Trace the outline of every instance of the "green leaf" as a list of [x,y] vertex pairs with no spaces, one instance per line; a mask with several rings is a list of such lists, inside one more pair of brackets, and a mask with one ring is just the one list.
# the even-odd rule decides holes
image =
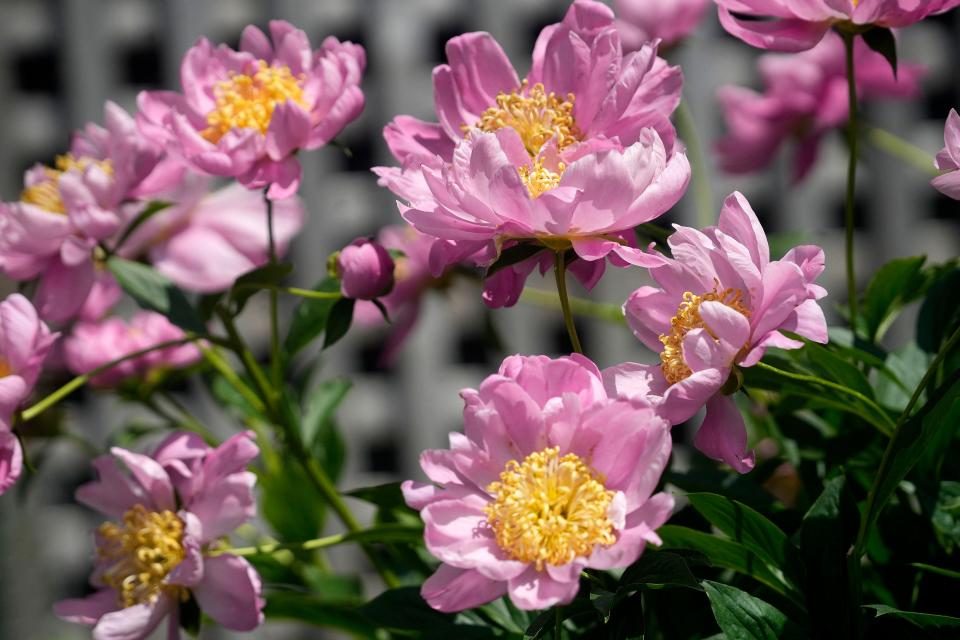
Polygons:
[[798,550],[788,539],[784,532],[762,515],[744,504],[719,495],[708,493],[694,493],[687,496],[694,508],[712,524],[734,541],[741,544],[761,558],[769,565],[782,571],[785,583],[792,586],[797,583],[796,570],[800,562]]
[[[913,299],[922,288],[923,282],[922,268],[926,258],[921,256],[892,260],[881,267],[875,274],[867,287],[862,306],[862,319],[865,326],[866,336],[872,341],[877,341],[895,317],[895,313],[907,302]],[[875,28],[867,33],[889,31]]]
[[330,312],[326,328],[323,347],[325,349],[331,346],[341,339],[347,332],[352,322],[355,300],[348,298],[339,298],[334,304]]
[[956,548],[960,547],[960,482],[950,481],[943,481],[940,485],[936,504],[932,516],[932,523],[937,540],[948,554],[952,554]]
[[234,314],[240,314],[250,297],[264,289],[276,286],[293,271],[293,266],[289,263],[275,263],[261,266],[239,276],[235,281],[230,292],[230,300],[234,307]]
[[547,248],[538,243],[528,242],[523,242],[508,248],[502,251],[495,262],[488,267],[484,277],[490,277],[502,269],[529,259]]
[[664,543],[660,549],[684,549],[698,551],[708,558],[712,565],[731,570],[754,579],[780,594],[800,602],[801,597],[792,584],[785,579],[778,567],[772,567],[763,559],[744,545],[703,532],[676,525],[664,525],[656,531]]
[[873,399],[873,390],[867,378],[858,367],[825,347],[815,343],[807,343],[803,351],[817,370],[820,376],[839,383],[847,387],[859,392],[869,398]]
[[911,342],[888,354],[885,364],[887,368],[893,375],[896,382],[888,377],[878,378],[876,382],[876,399],[885,406],[901,411],[906,407],[914,389],[919,385],[929,365],[931,357],[924,351]]
[[352,382],[345,378],[334,378],[323,382],[316,388],[310,392],[302,423],[302,438],[308,449],[317,457],[332,479],[336,480],[339,476],[346,454],[345,445],[333,419],[334,413],[352,386]]
[[863,33],[864,42],[873,50],[880,54],[887,60],[891,67],[895,78],[898,72],[896,41],[892,31],[888,28],[878,27],[876,26]]
[[502,597],[478,608],[477,611],[483,614],[488,619],[510,633],[522,635],[530,623],[529,615],[512,604],[508,597]]
[[[299,304],[294,312],[292,322],[284,343],[284,348],[290,358],[304,348],[325,331],[331,311],[338,300],[332,297],[331,299],[305,299]],[[313,287],[314,291],[330,293],[340,291],[340,284],[338,278],[328,277]]]
[[703,584],[716,620],[727,640],[786,640],[799,639],[807,637],[802,631],[781,612],[770,604],[732,586],[705,580]]
[[344,495],[367,502],[374,505],[378,508],[378,519],[382,521],[396,521],[399,516],[413,516],[414,519],[419,520],[419,514],[407,506],[402,493],[400,481],[379,485],[360,488],[345,492]]
[[938,352],[950,329],[957,322],[960,315],[960,296],[955,295],[960,288],[960,268],[955,263],[943,269],[943,272],[937,275],[928,289],[918,315],[916,331],[918,345],[929,354]]
[[166,317],[174,324],[187,331],[202,335],[206,333],[207,329],[198,313],[191,305],[183,292],[168,279],[151,267],[144,264],[123,259],[112,255],[107,262],[108,267],[124,290],[143,308],[157,312]]
[[848,568],[848,552],[856,538],[859,525],[859,512],[855,501],[848,488],[845,476],[841,474],[827,481],[823,491],[805,515],[800,530],[801,550],[805,565],[805,591],[808,611],[817,637],[855,638],[859,613],[859,585],[852,586]]
[[949,637],[956,638],[960,628],[960,618],[940,615],[903,611],[881,604],[871,604],[863,607],[875,610],[877,614],[877,618],[889,615],[904,620],[925,631],[934,633],[936,637]]
[[431,608],[421,597],[419,587],[402,587],[385,591],[368,603],[359,609],[360,614],[378,626],[390,629],[409,630],[423,630],[440,627],[452,627],[454,618],[451,614],[442,613]]
[[699,581],[692,572],[683,555],[666,551],[647,549],[637,561],[625,570],[620,580],[620,589],[634,589],[646,585],[661,585],[671,587],[683,587],[703,591]]
[[960,572],[942,568],[922,563],[910,563],[910,566],[932,573],[955,579],[960,580]]
[[376,638],[376,628],[360,610],[328,602],[318,595],[304,593],[272,591],[268,592],[264,612],[267,619],[286,619],[295,620],[317,626],[338,629],[363,638]]
[[[885,505],[906,475],[923,456],[929,443],[940,436],[944,430],[953,430],[960,419],[960,371],[953,374],[930,398],[924,407],[900,426],[889,443],[871,488],[865,513],[864,533],[868,533]],[[858,538],[858,545],[862,551],[865,540]]]
[[173,205],[173,202],[155,200],[151,200],[146,206],[133,220],[124,230],[119,238],[113,246],[114,252],[125,243],[133,233],[137,229],[148,220],[161,211]]
[[317,537],[322,527],[326,511],[326,504],[313,488],[300,465],[290,464],[279,468],[276,473],[262,473],[258,480],[261,495],[260,512],[281,540],[288,541],[308,540]]

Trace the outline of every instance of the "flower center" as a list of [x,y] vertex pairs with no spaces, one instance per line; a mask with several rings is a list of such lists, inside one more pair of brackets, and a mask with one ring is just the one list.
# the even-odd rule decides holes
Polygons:
[[683,294],[683,300],[679,306],[676,314],[671,320],[671,330],[669,334],[662,334],[658,337],[664,348],[660,354],[662,372],[668,383],[675,384],[687,378],[692,372],[683,359],[682,341],[689,331],[698,328],[704,328],[715,338],[709,328],[705,326],[700,314],[700,304],[705,301],[718,301],[749,318],[751,313],[742,300],[743,291],[731,288],[718,293],[716,286],[713,291],[698,296],[688,291]]
[[613,524],[606,514],[615,493],[604,487],[604,479],[575,454],[559,455],[559,446],[529,454],[522,462],[509,461],[497,482],[491,483],[486,489],[495,499],[486,506],[487,520],[493,531],[498,544],[512,559],[535,564],[538,570],[542,570],[544,563],[563,566],[579,556],[588,556],[596,545],[611,545],[616,541]]
[[552,171],[542,166],[542,162],[538,160],[533,163],[533,169],[523,166],[519,167],[518,171],[522,181],[527,187],[531,197],[535,198],[547,191],[557,187],[559,183],[566,165],[562,162],[558,163],[557,172]]
[[109,159],[99,160],[84,156],[77,158],[70,154],[65,154],[55,157],[55,168],[43,167],[47,179],[29,186],[22,191],[20,199],[21,202],[33,205],[53,213],[66,214],[59,187],[59,182],[63,173],[73,170],[82,171],[91,166],[97,166],[109,176],[113,175],[112,163]]
[[288,65],[270,66],[264,59],[257,62],[257,70],[253,75],[232,73],[229,78],[216,84],[214,88],[216,107],[206,115],[208,126],[200,135],[215,145],[228,132],[235,128],[254,129],[265,135],[269,127],[276,106],[290,100],[305,108],[307,104],[303,94],[304,75],[294,76]]
[[162,593],[180,596],[186,595],[179,586],[164,584],[165,577],[186,557],[182,542],[184,525],[181,519],[172,511],[152,512],[138,504],[126,512],[121,523],[106,522],[97,529],[97,544],[98,558],[107,566],[100,577],[104,584],[117,590],[119,604],[124,608],[140,604],[155,602]]

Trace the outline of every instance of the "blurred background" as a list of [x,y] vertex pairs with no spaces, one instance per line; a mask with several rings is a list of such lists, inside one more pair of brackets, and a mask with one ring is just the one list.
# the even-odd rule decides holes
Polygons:
[[[329,33],[367,47],[366,112],[340,136],[352,158],[333,147],[302,155],[308,222],[293,245],[296,284],[307,287],[324,275],[326,256],[354,238],[400,220],[390,193],[377,187],[370,166],[391,163],[380,129],[397,113],[433,120],[431,69],[443,61],[445,40],[465,31],[489,30],[504,47],[521,74],[527,71],[533,42],[542,26],[560,19],[569,3],[553,0],[0,0],[0,195],[5,201],[18,198],[24,170],[35,161],[49,163],[67,147],[70,131],[90,120],[101,121],[103,102],[108,98],[133,111],[138,90],[177,87],[181,55],[200,35],[236,46],[243,26],[283,17],[306,31],[316,46]],[[476,284],[465,282],[429,297],[418,325],[395,364],[386,370],[377,367],[384,334],[357,330],[323,356],[322,376],[350,375],[356,382],[338,416],[350,453],[341,486],[348,488],[419,476],[416,457],[423,448],[445,446],[447,432],[461,426],[459,388],[477,385],[508,353],[563,353],[567,343],[559,312],[520,305],[490,314],[483,309]],[[91,477],[85,451],[70,441],[31,447],[42,472],[0,499],[0,640],[89,637],[88,630],[58,621],[49,610],[53,600],[84,593],[92,549],[89,532],[99,520],[71,500],[74,488]],[[769,234],[824,245],[829,259],[825,282],[834,304],[843,299],[842,229],[846,150],[839,132],[830,137],[812,174],[798,187],[790,183],[787,158],[772,170],[750,178],[718,175],[710,147],[722,129],[713,95],[720,84],[760,85],[753,62],[759,52],[724,34],[711,9],[696,35],[669,56],[685,70],[685,95],[708,155],[715,208],[735,188],[747,194]],[[960,206],[929,187],[927,176],[896,159],[869,149],[858,186],[857,273],[866,276],[892,257],[922,254],[937,262],[957,255],[960,244]],[[900,59],[928,65],[922,100],[866,106],[866,121],[897,133],[932,154],[942,147],[943,122],[950,108],[960,105],[960,11],[905,30],[900,39]],[[99,445],[137,413],[115,397],[85,390],[65,407],[69,427]],[[601,366],[651,357],[624,328],[595,321],[581,321],[585,350]],[[643,281],[636,271],[611,270],[590,297],[619,305]],[[222,435],[239,428],[218,412],[203,390],[190,384],[176,392]],[[252,636],[282,639],[327,637],[317,631],[274,622]],[[244,328],[262,339],[267,328],[264,308],[249,307]],[[695,225],[692,192],[667,217],[667,221]],[[346,571],[360,564],[360,557],[346,550],[334,559]],[[208,629],[203,638],[233,638],[232,634]],[[684,448],[677,448],[677,464],[683,464]],[[553,287],[534,278],[532,286]]]

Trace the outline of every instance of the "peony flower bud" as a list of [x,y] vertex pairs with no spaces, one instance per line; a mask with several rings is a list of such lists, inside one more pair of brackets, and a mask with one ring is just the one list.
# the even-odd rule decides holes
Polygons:
[[388,294],[394,285],[394,262],[386,248],[374,241],[366,238],[359,238],[338,253],[335,260],[337,274],[341,279],[341,292],[345,297],[364,300],[370,300]]

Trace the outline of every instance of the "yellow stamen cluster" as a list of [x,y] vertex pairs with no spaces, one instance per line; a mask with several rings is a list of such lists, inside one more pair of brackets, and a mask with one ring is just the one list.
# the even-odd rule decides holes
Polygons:
[[97,548],[99,558],[108,565],[101,578],[106,586],[116,589],[118,593],[118,604],[124,608],[156,601],[162,593],[182,598],[188,594],[180,587],[164,584],[164,579],[185,557],[182,541],[184,525],[180,518],[172,511],[153,512],[138,504],[126,512],[121,523],[106,522],[98,529]]
[[232,74],[228,79],[218,83],[214,88],[216,107],[206,115],[208,127],[201,132],[202,137],[215,144],[228,132],[235,128],[254,129],[265,135],[269,127],[275,108],[289,99],[303,107],[307,107],[303,91],[304,78],[302,74],[295,76],[288,66],[270,66],[265,60],[259,60],[255,74]]
[[[547,93],[542,83],[537,83],[530,87],[525,79],[520,88],[509,93],[500,92],[496,99],[496,105],[486,109],[474,126],[483,132],[491,132],[507,127],[514,129],[519,135],[530,158],[535,160],[543,148],[552,138],[556,137],[558,150],[562,150],[578,141],[582,135],[576,125],[573,114],[575,96],[571,93],[563,100],[553,92]],[[543,167],[537,160],[531,169],[524,166],[518,169],[533,198],[556,186],[565,168],[560,162],[555,172]],[[468,132],[470,127],[464,124],[461,129]]]
[[556,187],[559,183],[566,165],[562,162],[558,163],[558,172],[552,171],[542,166],[542,164],[539,160],[534,162],[532,170],[524,166],[518,168],[519,175],[533,198],[539,197],[543,193]]
[[612,545],[616,540],[613,525],[606,512],[616,492],[605,489],[604,479],[575,454],[559,455],[559,446],[529,454],[521,463],[511,460],[500,475],[500,481],[489,484],[486,491],[496,498],[485,508],[488,523],[492,529],[498,544],[510,558],[535,564],[537,570],[542,570],[544,564],[563,565],[580,556],[589,556],[596,545]]
[[671,330],[669,334],[663,334],[658,337],[664,348],[660,354],[662,372],[668,383],[675,384],[687,378],[692,372],[684,360],[682,346],[683,339],[689,331],[698,328],[706,328],[709,334],[716,338],[702,320],[699,309],[703,301],[717,301],[749,318],[751,313],[742,300],[743,292],[739,290],[730,288],[720,292],[715,289],[699,297],[688,291],[683,294],[683,300],[679,306],[676,314],[671,320]]
[[113,176],[113,168],[110,160],[97,160],[84,156],[77,158],[70,154],[56,156],[55,163],[55,168],[44,167],[47,179],[26,187],[21,194],[20,201],[29,204],[36,206],[52,213],[66,214],[59,187],[59,181],[64,172],[74,170],[83,171],[92,166],[97,166],[109,176]]

